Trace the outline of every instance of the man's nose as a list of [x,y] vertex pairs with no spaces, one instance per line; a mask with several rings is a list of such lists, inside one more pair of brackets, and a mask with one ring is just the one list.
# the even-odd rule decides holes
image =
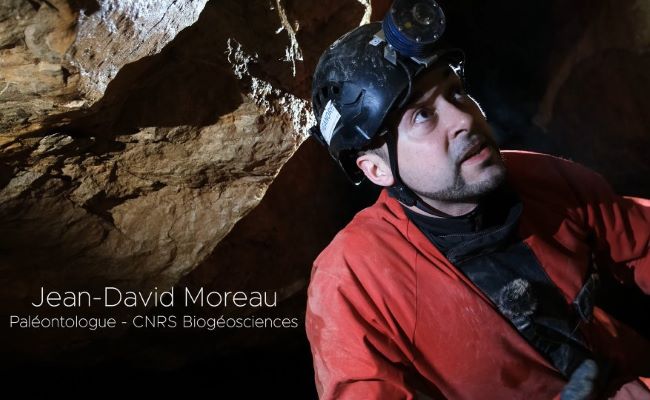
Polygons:
[[442,107],[442,117],[448,137],[448,140],[454,140],[460,135],[467,135],[471,130],[475,117],[460,105],[443,99],[444,104],[439,106],[439,111]]

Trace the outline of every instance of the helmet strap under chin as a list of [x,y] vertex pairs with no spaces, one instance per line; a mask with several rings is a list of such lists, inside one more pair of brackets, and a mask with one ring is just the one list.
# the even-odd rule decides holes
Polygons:
[[410,207],[414,206],[426,213],[434,215],[438,217],[449,218],[453,216],[443,212],[433,207],[427,203],[403,182],[399,174],[397,158],[397,140],[396,135],[392,132],[387,132],[385,135],[385,141],[387,145],[389,161],[394,180],[394,184],[388,188],[390,194],[400,202],[406,206]]

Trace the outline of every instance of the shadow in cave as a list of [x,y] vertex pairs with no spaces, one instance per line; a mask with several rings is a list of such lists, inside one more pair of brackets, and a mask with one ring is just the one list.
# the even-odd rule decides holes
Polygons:
[[69,4],[72,9],[76,11],[83,11],[86,16],[89,16],[100,10],[100,4],[98,0],[69,0]]
[[[299,40],[311,43],[299,52],[304,61],[287,59],[291,45],[287,30],[298,26],[286,26],[275,3],[264,0],[255,0],[244,2],[209,1],[196,22],[182,31],[157,54],[143,58],[124,66],[110,82],[102,98],[88,110],[80,110],[52,117],[44,122],[45,126],[57,125],[62,121],[72,121],[59,130],[77,136],[93,136],[109,140],[118,135],[131,134],[144,127],[204,126],[214,124],[220,117],[236,109],[242,102],[241,93],[251,92],[250,76],[246,75],[240,80],[234,75],[232,62],[235,58],[227,47],[234,49],[241,48],[241,55],[248,60],[249,73],[279,89],[303,98],[309,98],[311,73],[322,48],[342,34],[348,26],[354,26],[361,18],[364,10],[359,3],[333,9],[325,4],[304,4],[300,2],[280,2],[289,25],[298,20],[306,22],[296,33]],[[321,13],[341,22],[336,24],[324,24],[318,18]],[[34,135],[42,135],[42,130]]]
[[[255,311],[254,315],[260,317],[293,317],[299,321],[298,327],[289,329],[222,329],[211,331],[196,329],[130,329],[122,337],[93,339],[69,351],[62,349],[55,357],[27,362],[16,361],[4,376],[18,376],[25,373],[59,382],[82,379],[82,384],[90,387],[118,378],[144,388],[157,380],[164,379],[170,389],[189,386],[204,387],[206,380],[215,387],[215,394],[235,394],[242,396],[278,394],[285,398],[316,399],[311,355],[304,329],[304,314],[306,303],[306,289],[313,261],[319,253],[359,209],[372,203],[378,191],[369,184],[358,188],[349,183],[319,144],[310,139],[305,142],[284,166],[259,205],[237,223],[230,233],[217,246],[209,257],[175,286],[179,294],[186,286],[194,292],[202,287],[206,291],[278,291],[280,298],[277,308]],[[146,315],[153,316],[163,313],[201,317],[218,317],[230,310],[184,305],[167,310],[150,309]]]
[[[207,4],[196,22],[182,31],[157,54],[145,57],[122,67],[108,85],[102,98],[91,109],[71,112],[45,122],[45,126],[61,118],[73,121],[59,130],[75,136],[91,136],[108,140],[116,136],[135,133],[142,127],[204,126],[214,124],[220,117],[233,111],[242,103],[241,93],[247,83],[238,80],[225,53],[228,36],[226,32],[210,32],[213,26],[218,25],[219,11],[214,2]],[[100,154],[103,149],[96,149]]]
[[[241,80],[234,74],[232,62],[241,63],[233,54],[234,49],[241,48],[242,56],[247,59],[249,74],[270,83],[273,87],[304,98],[309,97],[309,80],[322,46],[310,45],[304,54],[305,62],[295,62],[295,74],[285,56],[289,45],[289,38],[275,37],[263,41],[272,31],[279,35],[287,35],[277,7],[265,0],[230,2],[209,1],[196,22],[182,31],[157,54],[143,58],[124,66],[110,82],[102,98],[88,110],[81,110],[55,116],[43,123],[47,127],[62,120],[73,121],[58,130],[76,136],[91,136],[110,141],[114,136],[132,134],[144,127],[206,126],[213,124],[222,116],[235,110],[242,102],[242,94],[252,91],[250,75],[245,74]],[[346,25],[342,23],[316,32],[307,25],[298,32],[301,39],[326,43],[332,42]],[[317,14],[311,6],[291,2],[283,10],[291,20]],[[362,7],[357,3],[354,7],[344,7],[334,12],[343,21],[355,21],[361,19]]]
[[[250,356],[249,346],[260,346],[262,352],[284,352],[285,360],[276,360],[281,364],[280,368],[290,372],[277,385],[304,387],[305,381],[296,381],[292,376],[307,379],[308,387],[313,391],[313,373],[310,353],[304,330],[304,313],[306,305],[306,290],[313,261],[337,233],[360,209],[373,203],[379,190],[367,182],[358,187],[351,184],[319,144],[309,138],[282,168],[259,205],[237,223],[230,233],[217,246],[208,258],[179,282],[177,287],[182,288],[228,291],[275,291],[285,298],[271,314],[299,317],[300,327],[292,330],[275,330],[263,329],[247,332],[245,341],[238,338],[242,332],[232,331],[223,340],[243,350],[242,357]],[[218,363],[234,349],[214,349],[209,356],[210,338],[194,338],[194,360],[186,368],[212,363]],[[206,310],[192,310],[200,315]],[[301,373],[293,372],[297,367]],[[264,376],[254,378],[264,380]]]

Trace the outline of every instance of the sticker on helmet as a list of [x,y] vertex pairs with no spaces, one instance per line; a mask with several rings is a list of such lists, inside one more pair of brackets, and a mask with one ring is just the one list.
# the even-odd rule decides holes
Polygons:
[[321,119],[320,126],[319,125],[322,136],[327,143],[329,145],[335,128],[341,116],[331,100],[329,100],[323,112]]
[[385,41],[381,38],[377,36],[373,36],[369,43],[370,45],[375,46],[375,47],[384,42]]

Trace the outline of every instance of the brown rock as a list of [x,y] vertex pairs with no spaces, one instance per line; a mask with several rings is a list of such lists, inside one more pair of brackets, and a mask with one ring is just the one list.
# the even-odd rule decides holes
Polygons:
[[[0,261],[7,290],[0,295],[3,313],[27,314],[41,287],[65,290],[98,290],[109,285],[145,291],[154,287],[169,288],[206,258],[237,221],[257,205],[280,168],[304,140],[307,127],[313,125],[307,103],[288,92],[306,91],[299,54],[320,53],[320,48],[299,45],[296,38],[300,25],[295,18],[298,13],[279,0],[276,4],[260,1],[252,3],[210,2],[194,25],[182,32],[159,53],[133,62],[136,58],[159,51],[162,40],[143,43],[136,23],[118,15],[123,6],[103,6],[91,13],[70,11],[79,25],[78,36],[57,62],[63,63],[70,54],[80,58],[79,67],[91,69],[75,87],[93,107],[84,112],[49,113],[50,118],[38,120],[50,130],[24,133],[39,126],[31,116],[25,125],[2,119],[12,131],[0,154]],[[53,333],[43,341],[40,332],[19,335],[13,332],[13,353],[44,358],[61,345],[87,344],[90,337],[102,336],[96,332]],[[349,22],[363,14],[363,6],[355,1],[327,10],[334,15],[344,15]],[[163,20],[158,27],[163,38],[176,33],[187,17],[178,15],[178,20]],[[135,41],[119,45],[104,36],[113,26],[125,28],[121,35],[134,35]],[[79,43],[92,30],[103,40],[80,47]],[[26,104],[35,104],[36,95],[16,98]],[[328,29],[330,35],[341,35],[348,27]],[[321,36],[313,45],[322,45],[331,38]],[[102,58],[105,63],[87,64]],[[95,21],[92,29],[83,25]],[[327,25],[327,17],[318,22]]]
[[36,1],[6,0],[0,6],[0,96],[0,145],[12,140],[13,136],[66,122],[62,114],[92,106],[102,96],[108,83],[124,65],[157,52],[181,30],[196,20],[206,1],[119,2],[115,1],[104,2],[64,0]]
[[[587,23],[578,25],[566,20],[562,33],[568,37],[576,37],[573,41],[567,40],[554,57],[557,63],[549,64],[551,78],[535,120],[557,141],[563,152],[575,160],[595,169],[606,177],[623,194],[647,196],[650,191],[650,183],[647,178],[650,170],[646,152],[650,144],[650,122],[647,111],[650,107],[649,93],[650,89],[650,30],[647,25],[650,18],[650,7],[646,1],[618,2],[603,0],[588,4],[590,18]],[[557,9],[567,14],[575,13],[576,5],[562,3]]]

